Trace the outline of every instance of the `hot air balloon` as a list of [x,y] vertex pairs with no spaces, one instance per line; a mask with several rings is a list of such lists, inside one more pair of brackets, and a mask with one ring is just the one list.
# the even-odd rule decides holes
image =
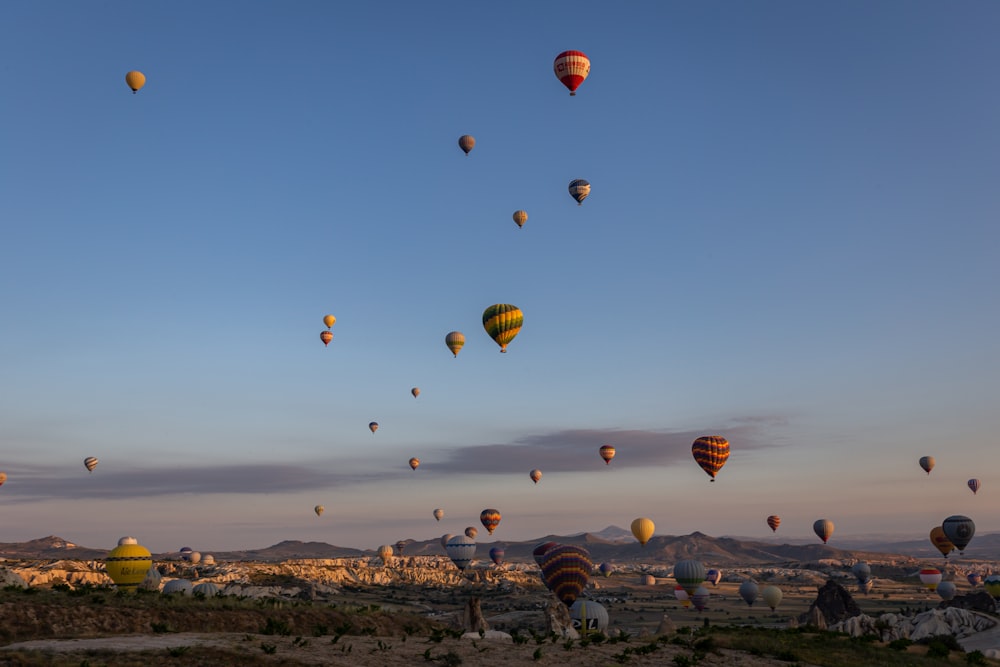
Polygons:
[[703,436],[696,439],[692,446],[692,454],[698,464],[710,477],[714,483],[717,474],[725,464],[730,454],[730,445],[727,439],[721,436]]
[[403,552],[406,545],[406,541],[400,540],[395,543],[395,548],[396,552],[401,556],[403,555]]
[[570,96],[575,96],[577,89],[589,75],[590,69],[590,60],[582,51],[568,50],[557,55],[553,64],[553,69],[556,76],[570,92]]
[[852,573],[860,583],[864,582],[870,579],[871,575],[871,570],[866,561],[858,561],[852,568]]
[[975,524],[969,517],[960,515],[954,515],[948,517],[943,521],[941,526],[946,536],[957,549],[962,553],[971,540],[975,533]]
[[[677,584],[674,589],[675,598],[679,600],[684,608],[690,607],[691,603],[690,597],[687,592],[680,584]],[[650,585],[655,584],[655,579],[650,575],[645,575],[654,580]]]
[[135,545],[139,543],[136,537],[130,536],[124,536],[119,539],[117,544],[118,546],[129,545]]
[[582,635],[586,635],[589,631],[606,632],[609,621],[609,615],[604,606],[591,600],[577,599],[570,607],[569,611],[573,628],[578,630]]
[[133,70],[128,72],[125,76],[125,81],[134,94],[145,85],[146,79],[142,72]]
[[444,512],[443,509],[437,508],[433,510],[433,514],[434,518],[438,521],[444,516]]
[[613,567],[609,562],[604,562],[600,564],[598,569],[601,574],[605,577],[610,577],[613,571]]
[[474,539],[465,535],[459,535],[451,537],[446,543],[445,547],[447,554],[458,569],[462,572],[470,564],[475,555],[476,547],[476,543]]
[[6,482],[7,478],[7,474],[4,472],[0,472],[0,485],[1,485]]
[[98,458],[91,456],[84,459],[84,464],[87,470],[91,472],[94,470],[98,463]]
[[750,606],[752,606],[758,594],[758,586],[753,580],[744,580],[741,584],[738,590],[738,593],[745,602]]
[[483,526],[487,529],[491,536],[501,520],[501,514],[497,509],[488,508],[481,511],[480,520]]
[[378,557],[382,560],[383,566],[388,566],[390,562],[393,555],[393,548],[389,545],[381,545],[378,550]]
[[413,457],[409,459],[409,464],[412,470],[416,470],[420,463],[419,459],[415,457]]
[[858,586],[857,584],[858,591],[866,595],[870,593],[873,588],[874,584],[874,580],[870,578],[863,581],[858,581]]
[[475,539],[478,534],[478,529],[473,526],[469,526],[464,530],[464,534],[471,539]]
[[604,445],[599,449],[599,453],[602,459],[605,461],[606,465],[609,465],[611,460],[615,457],[616,453],[615,447],[610,445]]
[[328,329],[332,328],[336,321],[336,317],[332,314],[328,314],[324,316],[323,321],[327,328]]
[[944,557],[948,557],[949,553],[955,549],[955,545],[949,540],[941,526],[936,526],[931,529],[929,536],[932,543],[941,553]]
[[706,571],[706,580],[714,586],[716,586],[721,580],[722,575],[720,570],[713,568]]
[[813,529],[817,536],[826,544],[828,540],[834,531],[834,526],[833,522],[825,519],[821,519],[814,522]]
[[780,517],[776,515],[771,515],[767,517],[767,525],[771,528],[773,532],[777,532],[776,531],[780,525],[781,521]]
[[547,551],[559,545],[555,542],[546,542],[538,545],[533,549],[533,557],[537,564],[541,567],[544,556]]
[[988,594],[995,599],[1000,600],[1000,575],[992,574],[986,577],[983,581],[983,586]]
[[971,587],[975,588],[977,586],[983,583],[982,575],[977,572],[969,572],[966,576],[967,580]]
[[411,394],[412,394],[414,398],[417,398],[420,394],[421,393],[419,388],[414,386],[411,390]]
[[320,337],[325,346],[328,346],[329,342],[331,342],[333,338],[333,334],[329,331],[321,331]]
[[322,516],[326,508],[322,505],[317,505],[314,507],[314,511],[317,516]]
[[675,564],[674,569],[674,577],[678,584],[682,585],[689,594],[693,595],[695,590],[705,581],[706,572],[703,564],[699,561],[691,559],[686,559]]
[[941,581],[936,587],[935,589],[937,593],[943,600],[948,601],[953,599],[957,591],[957,587],[953,582],[947,581]]
[[933,456],[924,456],[919,459],[919,464],[922,469],[929,475],[931,471],[934,467],[936,462]]
[[591,186],[589,182],[583,179],[574,179],[569,183],[568,190],[572,198],[577,201],[578,205],[582,205],[583,200],[589,196],[591,190]]
[[761,597],[770,608],[774,612],[781,601],[783,596],[782,591],[776,586],[770,585],[764,587],[761,591]]
[[193,585],[190,581],[182,579],[173,579],[165,583],[162,590],[162,595],[193,595]]
[[696,610],[700,611],[704,610],[710,597],[710,591],[703,586],[698,586],[690,596],[691,602],[695,606]]
[[444,534],[440,540],[442,547],[445,548],[447,544],[447,542],[455,535],[449,534]]
[[452,351],[455,358],[465,343],[465,337],[461,332],[453,331],[446,335],[445,341],[448,348]]
[[655,525],[651,519],[644,517],[640,517],[633,520],[631,524],[631,530],[633,534],[643,547],[650,539],[654,535]]
[[378,430],[379,426],[378,422],[373,421],[371,422],[370,422],[368,426],[370,430],[373,434]]
[[967,484],[974,494],[974,495],[978,493],[978,491],[981,487],[981,483],[979,479],[974,478],[968,480]]
[[463,150],[466,155],[468,155],[474,147],[476,142],[475,138],[470,135],[462,135],[458,140],[459,147]]
[[182,560],[186,561],[190,560],[190,555],[193,551],[193,549],[189,547],[185,546],[180,549],[178,553],[181,559]]
[[495,565],[501,565],[503,562],[505,554],[505,548],[497,546],[490,549],[489,554],[491,559]]
[[544,583],[567,607],[571,606],[576,599],[586,586],[593,567],[588,551],[581,547],[570,545],[561,545],[552,548],[545,553],[541,565]]
[[935,568],[925,568],[920,570],[918,575],[922,585],[929,590],[933,591],[942,580],[942,575],[941,571]]
[[201,563],[202,555],[200,552],[196,551],[192,551],[188,556],[188,560],[193,564],[198,564],[200,561]]
[[[651,574],[645,573],[640,576],[639,581],[640,585],[647,586],[656,586],[656,578]],[[685,596],[687,595],[685,591]]]
[[542,477],[542,472],[537,469],[532,469],[529,474],[530,479],[536,484]]
[[500,347],[500,352],[505,353],[508,345],[519,332],[523,323],[523,312],[515,306],[510,304],[495,304],[484,310],[482,320],[484,328],[488,334]]
[[518,210],[513,213],[513,220],[519,228],[522,228],[528,218],[528,214],[523,210]]
[[133,543],[126,543],[118,546],[111,550],[105,560],[107,573],[114,583],[120,590],[133,591],[141,584],[153,563],[150,551],[141,545]]

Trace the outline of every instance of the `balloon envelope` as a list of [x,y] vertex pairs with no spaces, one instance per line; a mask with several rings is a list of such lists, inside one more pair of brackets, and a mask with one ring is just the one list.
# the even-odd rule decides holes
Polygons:
[[750,606],[752,606],[758,594],[758,585],[751,580],[745,580],[739,587],[738,592],[741,598]]
[[91,456],[84,459],[84,464],[87,470],[92,472],[98,464],[98,459]]
[[780,517],[776,515],[769,515],[766,520],[768,525],[775,533],[780,525],[781,521]]
[[458,352],[461,350],[465,343],[465,337],[461,332],[453,331],[446,335],[445,341],[448,348],[452,351],[454,356],[457,357]]
[[330,314],[324,316],[323,321],[328,329],[332,328],[336,321],[336,317]]
[[503,562],[505,554],[505,549],[502,547],[494,547],[489,550],[489,555],[494,564],[499,565]]
[[368,426],[371,432],[374,433],[378,430],[379,426],[378,422],[374,422],[370,422]]
[[589,195],[591,190],[591,186],[589,182],[583,179],[573,179],[568,186],[568,190],[572,198],[580,205]]
[[570,607],[569,612],[573,627],[582,634],[592,631],[603,632],[607,630],[609,619],[608,612],[604,606],[591,600],[576,599]]
[[981,483],[979,479],[974,478],[968,480],[967,484],[974,494],[977,494],[979,489],[981,488]]
[[948,601],[953,599],[957,591],[957,587],[953,582],[947,581],[941,581],[936,587],[936,592],[943,600]]
[[871,577],[871,570],[869,565],[864,561],[858,561],[852,568],[852,573],[860,583],[866,581]]
[[936,526],[931,529],[929,536],[931,542],[941,553],[945,557],[947,557],[951,551],[955,550],[955,545],[949,540],[941,526]]
[[473,526],[469,526],[464,530],[464,534],[471,539],[475,539],[478,534],[478,529]]
[[2,485],[7,479],[7,474],[4,472],[0,472],[0,485]]
[[834,526],[833,522],[825,519],[821,519],[814,522],[813,529],[816,534],[823,541],[824,545],[832,535],[834,531]]
[[605,461],[606,465],[609,465],[611,460],[615,457],[616,453],[615,447],[610,445],[604,445],[599,449],[599,453],[602,459]]
[[542,575],[546,586],[567,606],[571,606],[587,584],[593,565],[587,550],[573,545],[561,545],[552,548],[545,553],[542,562]]
[[533,469],[529,474],[530,479],[537,484],[542,477],[542,472],[537,469]]
[[983,579],[983,585],[987,593],[995,599],[1000,600],[1000,575],[992,574]]
[[710,591],[703,586],[698,586],[690,597],[693,604],[698,611],[704,610],[710,597]]
[[482,316],[483,327],[491,338],[499,345],[501,352],[506,352],[508,344],[516,337],[523,324],[523,314],[521,310],[512,304],[495,304],[485,309]]
[[727,439],[721,436],[701,436],[695,440],[692,446],[692,455],[698,464],[710,477],[713,482],[717,474],[725,464],[730,455],[730,445]]
[[393,550],[392,546],[388,545],[381,545],[378,550],[378,556],[382,561],[384,566],[388,566],[393,555]]
[[982,575],[977,572],[969,572],[966,576],[968,583],[969,581],[970,586],[975,587],[983,583]]
[[333,334],[329,331],[323,331],[320,335],[321,340],[326,347],[333,339]]
[[524,225],[528,218],[528,214],[523,210],[516,210],[512,216],[514,221],[520,229]]
[[602,562],[598,568],[600,573],[605,577],[610,577],[613,571],[613,566],[607,562]]
[[417,387],[413,387],[411,390],[411,394],[412,394],[414,398],[418,397],[420,393],[420,389]]
[[575,96],[577,89],[589,75],[590,69],[590,60],[583,52],[576,50],[568,50],[558,54],[555,58],[553,64],[553,72],[559,80],[570,92],[570,96]]
[[682,585],[689,594],[693,595],[696,589],[705,581],[706,573],[704,566],[700,561],[692,559],[686,559],[675,564],[674,569],[674,577],[678,584]]
[[412,470],[416,470],[420,463],[419,459],[415,457],[409,459],[409,466],[410,466]]
[[125,80],[129,88],[135,93],[145,85],[146,79],[142,72],[133,70],[128,72],[125,76]]
[[459,147],[463,150],[466,155],[468,155],[474,147],[476,142],[474,137],[470,135],[462,135],[458,140]]
[[316,505],[314,508],[314,512],[315,512],[317,516],[322,516],[326,508],[322,505]]
[[951,515],[943,521],[941,526],[946,536],[954,546],[962,553],[975,534],[975,525],[972,519],[966,516],[960,515]]
[[480,520],[483,525],[488,531],[491,536],[497,527],[501,520],[501,514],[497,509],[488,508],[481,511]]
[[923,469],[928,475],[934,467],[936,463],[934,457],[930,456],[924,456],[919,459],[919,466]]
[[444,512],[443,509],[437,508],[433,510],[433,514],[434,518],[438,521],[444,516]]
[[706,571],[706,580],[714,586],[718,584],[721,580],[722,575],[720,570],[713,568]]
[[942,575],[941,571],[935,568],[924,568],[919,571],[918,575],[922,585],[926,588],[933,591],[942,580]]
[[769,586],[765,586],[761,591],[761,597],[773,612],[781,601],[783,596],[782,591],[776,586],[771,585]]
[[475,555],[476,547],[476,543],[474,539],[465,535],[457,535],[450,538],[446,543],[445,548],[448,555],[457,568],[462,572],[470,564]]
[[651,519],[644,517],[640,517],[633,520],[631,524],[631,531],[636,538],[643,546],[650,540],[654,533],[655,529],[654,523]]
[[126,591],[136,590],[152,566],[152,557],[149,550],[138,544],[122,544],[111,550],[105,560],[106,572],[118,588]]
[[535,547],[532,553],[535,561],[541,567],[544,556],[547,551],[559,545],[555,542],[546,542],[540,544]]

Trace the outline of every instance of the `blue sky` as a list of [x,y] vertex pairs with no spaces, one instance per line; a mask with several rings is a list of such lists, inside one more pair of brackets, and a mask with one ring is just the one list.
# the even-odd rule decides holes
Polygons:
[[[155,550],[255,548],[291,538],[360,547],[460,532],[490,506],[504,514],[495,539],[522,540],[654,518],[658,533],[770,536],[764,517],[779,513],[785,538],[807,537],[816,518],[833,519],[839,535],[924,535],[949,514],[968,514],[983,532],[1000,529],[993,512],[998,358],[1000,91],[995,84],[1000,8],[988,2],[690,3],[456,3],[14,3],[5,5],[0,26],[3,172],[0,181],[0,445],[6,542],[55,534],[97,548],[130,533]],[[514,303],[524,311],[525,326],[504,356],[481,328],[481,312],[492,303]],[[701,434],[723,434],[733,443],[729,462],[713,485],[690,457],[690,442]],[[588,53],[592,75],[571,98],[552,73],[552,59],[566,48]],[[575,177],[591,181],[592,195],[578,207],[566,190]],[[455,360],[442,341],[452,329],[465,332],[467,344]],[[148,84],[133,96],[123,81],[131,68],[145,72]],[[338,317],[330,347],[318,341],[325,313]],[[610,467],[596,453],[605,442],[619,449]],[[478,139],[467,158],[456,145],[463,133]],[[926,453],[938,459],[930,477],[916,463]],[[510,218],[517,208],[530,214],[522,230]],[[971,476],[984,482],[975,498],[964,484]],[[91,454],[101,460],[92,475],[81,464]]]

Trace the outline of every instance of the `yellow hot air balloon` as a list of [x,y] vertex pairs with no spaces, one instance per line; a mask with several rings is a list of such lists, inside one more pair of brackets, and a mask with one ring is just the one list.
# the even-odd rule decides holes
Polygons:
[[941,553],[945,557],[947,558],[950,552],[955,550],[955,545],[949,540],[941,526],[936,526],[931,529],[929,536],[932,543]]
[[631,524],[631,529],[636,539],[644,546],[650,540],[654,533],[655,525],[651,519],[644,517],[638,517]]
[[505,353],[507,346],[519,332],[523,323],[523,312],[515,306],[510,304],[495,304],[484,310],[482,318],[484,328],[488,334],[500,347],[500,351]]
[[528,214],[523,210],[518,210],[514,212],[513,217],[514,222],[518,225],[519,228],[523,227],[528,218]]
[[322,505],[316,505],[314,508],[314,512],[315,512],[317,516],[322,516],[326,508]]
[[454,356],[457,357],[458,352],[461,350],[465,343],[465,337],[461,332],[453,331],[446,335],[445,341],[448,348],[452,351]]
[[153,561],[150,551],[141,545],[125,543],[118,546],[110,551],[105,561],[107,574],[120,590],[131,591],[137,590],[152,566]]
[[332,314],[328,314],[324,316],[323,321],[328,329],[332,328],[336,321],[336,317]]
[[125,79],[127,84],[134,94],[145,85],[146,79],[142,72],[133,70],[128,72],[125,77]]

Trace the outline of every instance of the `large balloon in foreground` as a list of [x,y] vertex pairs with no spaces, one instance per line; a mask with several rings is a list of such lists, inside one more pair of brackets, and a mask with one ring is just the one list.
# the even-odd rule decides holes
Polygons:
[[437,508],[433,510],[433,514],[434,518],[438,521],[444,516],[444,512],[442,508]]
[[574,179],[569,184],[568,189],[569,193],[574,200],[577,201],[578,205],[582,205],[583,200],[589,196],[591,190],[591,186],[589,182],[583,179]]
[[738,593],[743,600],[750,606],[752,606],[758,594],[759,589],[757,584],[751,580],[746,580],[739,586]]
[[553,65],[553,71],[559,80],[570,92],[570,96],[575,96],[577,89],[589,75],[590,69],[590,60],[583,52],[575,50],[568,50],[556,55]]
[[520,228],[522,228],[528,218],[528,214],[523,210],[516,210],[512,216],[514,221],[518,226]]
[[536,469],[532,469],[529,474],[530,479],[536,484],[542,477],[542,471]]
[[470,135],[462,135],[458,140],[459,147],[463,150],[466,155],[468,155],[474,147],[476,142],[474,137]]
[[773,532],[777,532],[776,531],[780,525],[781,521],[780,517],[776,515],[771,515],[767,517],[767,525],[771,528]]
[[314,507],[314,511],[317,516],[322,516],[326,508],[322,505],[317,505]]
[[446,552],[457,568],[462,572],[470,564],[475,555],[476,547],[476,543],[474,539],[465,535],[457,535],[450,538],[445,545]]
[[948,557],[949,553],[955,549],[955,545],[949,540],[941,526],[936,526],[931,529],[929,536],[931,542],[940,552],[944,557]]
[[420,465],[420,461],[417,457],[413,457],[409,459],[409,464],[412,470],[416,470],[419,465]]
[[323,331],[320,335],[321,340],[326,347],[333,339],[333,334],[329,331]]
[[129,591],[135,591],[142,582],[152,565],[152,557],[149,550],[138,544],[122,544],[111,550],[105,560],[107,574],[119,589]]
[[706,573],[705,567],[700,561],[691,559],[686,559],[675,564],[673,572],[676,582],[685,588],[689,595],[693,595],[696,589],[705,581]]
[[497,509],[488,508],[481,511],[480,520],[484,527],[486,528],[491,536],[501,520],[501,514]]
[[978,493],[978,491],[981,487],[981,483],[979,479],[974,478],[968,480],[967,484],[974,494],[974,495]]
[[615,447],[610,445],[604,445],[599,449],[599,453],[602,459],[605,461],[606,465],[609,465],[611,460],[615,457],[616,453]]
[[730,454],[730,445],[727,439],[721,436],[701,436],[695,440],[692,446],[692,455],[698,464],[710,477],[714,483],[717,474],[725,464]]
[[145,85],[146,79],[142,72],[133,70],[128,72],[125,76],[125,81],[134,94]]
[[482,317],[483,326],[487,333],[500,347],[500,352],[506,352],[508,345],[520,331],[523,323],[523,312],[515,306],[510,304],[494,304],[484,310]]
[[934,457],[930,456],[924,456],[919,459],[919,464],[922,469],[929,475],[931,471],[934,467],[936,463]]
[[328,329],[332,328],[336,321],[336,317],[332,314],[328,314],[324,316],[323,321]]
[[559,545],[555,542],[547,542],[537,545],[533,550],[532,555],[537,564],[541,567],[544,556],[547,552],[549,550]]
[[769,586],[765,586],[761,591],[761,597],[773,612],[781,601],[783,597],[782,591],[776,586],[771,585]]
[[633,520],[631,524],[631,530],[633,534],[643,547],[650,539],[654,535],[655,525],[651,519],[644,517],[640,517]]
[[813,523],[813,529],[817,536],[826,544],[828,540],[832,535],[834,531],[834,525],[832,521],[824,519],[819,519]]
[[541,564],[543,580],[548,589],[554,593],[567,607],[572,605],[576,599],[584,589],[589,579],[590,573],[593,569],[588,550],[572,545],[561,545],[552,548],[545,553]]
[[946,536],[957,549],[962,553],[973,537],[975,533],[975,524],[969,517],[961,515],[954,515],[948,517],[943,521],[941,526]]
[[91,456],[84,459],[84,464],[87,470],[91,472],[94,470],[98,463],[98,458]]
[[453,331],[446,335],[445,341],[448,348],[452,351],[454,356],[457,357],[458,352],[461,350],[465,343],[465,337],[461,332]]

